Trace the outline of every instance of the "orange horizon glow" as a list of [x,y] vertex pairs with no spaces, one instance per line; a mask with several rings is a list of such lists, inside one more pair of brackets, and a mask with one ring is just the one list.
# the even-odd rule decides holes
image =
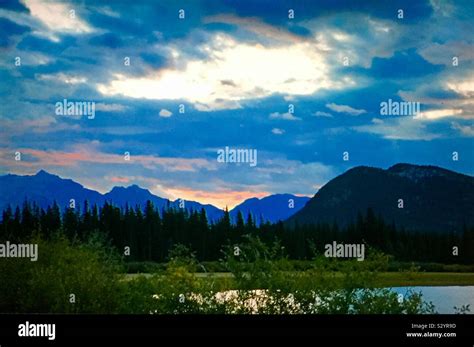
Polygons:
[[230,210],[247,199],[252,198],[262,198],[272,194],[268,192],[222,190],[211,192],[199,190],[195,190],[184,187],[182,188],[171,188],[163,190],[172,200],[181,199],[191,201],[196,201],[202,204],[210,204],[222,209],[228,208]]

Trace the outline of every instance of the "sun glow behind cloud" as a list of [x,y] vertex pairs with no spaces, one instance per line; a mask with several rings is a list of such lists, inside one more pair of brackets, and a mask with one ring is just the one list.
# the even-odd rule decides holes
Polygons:
[[340,89],[356,83],[348,77],[341,80],[333,80],[323,53],[309,42],[291,43],[286,45],[266,47],[260,44],[242,43],[231,37],[223,34],[215,34],[209,43],[200,48],[209,54],[207,60],[189,60],[182,69],[167,69],[139,78],[116,74],[110,83],[98,85],[98,90],[105,95],[121,95],[135,98],[173,100],[185,100],[194,104],[197,109],[204,111],[215,109],[233,109],[241,107],[241,101],[248,99],[262,98],[276,93],[284,95],[311,95],[321,89]]

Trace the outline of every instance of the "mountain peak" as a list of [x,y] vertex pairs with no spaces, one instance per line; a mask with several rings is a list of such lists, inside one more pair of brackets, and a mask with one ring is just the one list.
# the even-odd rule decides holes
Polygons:
[[125,187],[123,186],[114,186],[109,193],[116,192],[125,192],[123,191],[132,192],[149,192],[148,190],[139,186],[135,184]]
[[[365,214],[369,208],[389,223],[393,223],[398,227],[403,227],[407,230],[426,231],[440,231],[444,232],[462,230],[463,225],[473,225],[474,221],[474,178],[450,170],[435,166],[400,163],[387,169],[383,169],[360,166],[352,168],[324,185],[304,207],[288,220],[289,225],[317,224],[338,222],[341,226],[347,226],[357,221],[358,213]],[[397,203],[403,198],[404,207],[400,208]]]
[[[245,218],[247,217],[250,212],[258,225],[266,221],[275,222],[286,219],[303,207],[310,198],[297,196],[290,194],[273,194],[261,198],[253,197],[246,200],[232,209],[230,213],[232,220],[235,221],[239,210]],[[293,200],[291,203],[289,199]]]
[[418,165],[406,163],[398,163],[388,168],[387,171],[395,172],[399,172],[409,170],[431,170],[442,169],[440,168],[435,166],[427,165]]
[[49,182],[61,180],[66,181],[72,181],[68,179],[64,179],[57,175],[53,174],[50,173],[42,169],[32,176],[31,177],[38,179],[42,182]]
[[42,169],[38,171],[35,176],[42,177],[47,177],[45,176],[49,177],[54,176],[56,175],[51,174],[46,171]]
[[417,181],[421,179],[432,177],[449,176],[458,174],[454,172],[440,167],[429,165],[417,165],[404,163],[400,163],[390,167],[387,171],[396,175],[410,179],[414,181]]

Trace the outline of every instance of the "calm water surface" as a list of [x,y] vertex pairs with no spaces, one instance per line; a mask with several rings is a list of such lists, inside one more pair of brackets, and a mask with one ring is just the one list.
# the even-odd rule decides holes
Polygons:
[[461,306],[470,304],[470,314],[474,314],[474,286],[416,286],[412,287],[402,287],[392,288],[393,291],[405,295],[410,290],[417,292],[421,292],[425,301],[431,301],[435,306],[435,311],[442,314],[448,314],[455,313],[454,306],[461,307]]

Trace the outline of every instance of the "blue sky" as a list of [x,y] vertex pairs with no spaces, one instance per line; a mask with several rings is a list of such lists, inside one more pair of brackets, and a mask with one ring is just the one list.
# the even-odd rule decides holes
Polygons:
[[[385,168],[400,162],[437,165],[470,175],[474,174],[474,1],[420,1],[266,1],[96,1],[64,2],[7,0],[0,3],[0,92],[2,103],[0,110],[0,173],[32,174],[41,169],[76,180],[86,186],[104,192],[116,185],[138,184],[163,197],[182,198],[231,207],[243,199],[275,193],[291,193],[311,196],[329,180],[353,166],[365,165]],[[238,149],[258,150],[258,165],[217,162],[217,150],[227,147]],[[63,100],[95,102],[95,117],[56,115],[55,104]],[[419,102],[421,112],[413,115],[380,115],[380,103],[390,100],[397,102]],[[459,152],[459,160],[452,161],[452,152]],[[344,151],[349,152],[349,161],[342,160]],[[15,160],[15,152],[21,152],[21,160]],[[130,160],[124,160],[124,152],[130,152]]]

